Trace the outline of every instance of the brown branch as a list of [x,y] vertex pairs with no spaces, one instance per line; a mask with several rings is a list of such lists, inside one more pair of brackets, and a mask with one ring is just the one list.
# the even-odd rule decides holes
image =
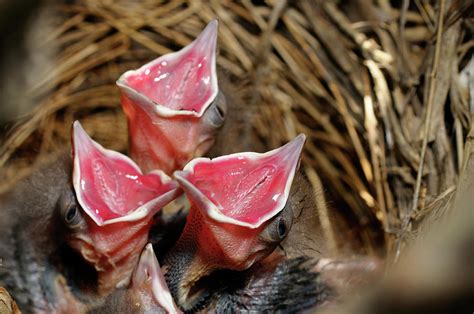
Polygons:
[[437,38],[434,57],[433,66],[430,75],[431,80],[430,81],[429,92],[427,104],[427,113],[422,146],[414,193],[413,196],[412,206],[410,211],[404,219],[402,227],[402,233],[398,240],[395,258],[396,262],[400,255],[401,247],[401,243],[410,224],[412,215],[417,210],[423,171],[424,163],[431,126],[433,107],[433,98],[435,91],[435,83],[437,75],[438,66],[440,61],[440,53],[442,41],[443,27],[444,20],[445,0],[441,0],[438,15],[438,19]]

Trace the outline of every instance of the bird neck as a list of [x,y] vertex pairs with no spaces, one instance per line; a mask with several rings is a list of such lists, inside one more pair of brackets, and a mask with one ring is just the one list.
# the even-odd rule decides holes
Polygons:
[[70,235],[69,241],[69,245],[81,254],[84,259],[96,269],[97,273],[97,293],[102,296],[106,296],[112,292],[117,288],[124,287],[129,284],[133,271],[139,259],[140,253],[147,243],[148,237],[148,233],[152,223],[151,219],[144,218],[143,220],[134,222],[122,222],[114,224],[102,226],[97,226],[92,220],[88,219],[88,230]]
[[164,268],[165,278],[171,293],[180,308],[185,311],[192,311],[197,310],[205,305],[209,298],[210,293],[202,284],[204,278],[211,274],[215,267],[199,254],[199,251],[191,233],[185,228],[182,235],[173,249],[164,259]]

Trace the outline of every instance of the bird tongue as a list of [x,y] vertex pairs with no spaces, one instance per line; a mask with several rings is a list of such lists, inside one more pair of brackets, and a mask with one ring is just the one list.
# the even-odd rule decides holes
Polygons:
[[197,39],[180,51],[167,54],[147,64],[136,70],[124,73],[117,82],[121,95],[121,102],[128,119],[130,138],[130,155],[145,172],[155,169],[160,169],[169,174],[175,170],[180,169],[191,159],[204,153],[209,149],[213,142],[214,135],[203,126],[202,116],[216,98],[218,91],[216,65],[217,21],[211,21]]
[[100,226],[117,222],[134,221],[139,220],[147,216],[151,216],[177,196],[178,185],[159,170],[143,176],[137,165],[127,157],[117,152],[105,149],[89,137],[77,120],[73,126],[73,152],[74,158],[73,183],[77,198],[84,211]]
[[139,303],[141,308],[146,312],[159,312],[159,310],[164,310],[168,313],[181,313],[174,302],[154,252],[151,244],[148,243],[142,253],[136,269],[132,278],[132,282],[131,286],[132,292]]
[[305,139],[305,135],[299,135],[289,143],[279,148],[263,154],[253,153],[239,153],[216,158],[212,160],[205,158],[198,158],[192,161],[181,171],[176,171],[175,176],[193,204],[208,216],[216,221],[252,228],[257,228],[280,212],[284,207],[287,201],[290,189]]

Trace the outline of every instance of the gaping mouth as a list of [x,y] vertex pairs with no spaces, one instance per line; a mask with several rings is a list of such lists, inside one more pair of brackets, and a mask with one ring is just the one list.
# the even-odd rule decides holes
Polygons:
[[263,154],[255,153],[240,153],[219,157],[212,160],[205,158],[198,158],[193,160],[185,166],[184,171],[176,171],[174,175],[194,205],[211,218],[217,221],[243,226],[254,229],[280,212],[286,204],[303,145],[305,141],[305,135],[299,135],[289,143],[279,148]]
[[148,243],[142,253],[132,279],[132,288],[138,291],[140,296],[145,292],[153,298],[154,302],[168,313],[181,313],[174,302],[165,280],[165,279],[152,247],[151,243]]
[[73,184],[78,201],[86,213],[100,226],[117,222],[130,221],[135,221],[152,214],[174,199],[179,193],[178,185],[161,171],[153,171],[144,175],[135,163],[126,156],[114,151],[105,149],[89,137],[77,120],[73,125],[73,153],[74,157],[73,178]]
[[148,112],[153,111],[162,116],[187,115],[201,116],[217,95],[218,91],[216,68],[216,50],[218,21],[214,20],[210,22],[200,35],[190,44],[177,52],[167,54],[147,64],[136,70],[124,73],[116,84],[125,92],[130,94],[131,98],[140,97],[148,98],[153,103],[148,105],[152,107],[144,110]]

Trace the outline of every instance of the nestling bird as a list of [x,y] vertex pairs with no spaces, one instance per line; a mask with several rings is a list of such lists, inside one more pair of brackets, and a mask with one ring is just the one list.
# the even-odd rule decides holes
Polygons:
[[133,158],[145,173],[158,168],[168,174],[180,169],[192,158],[201,156],[208,151],[214,142],[217,130],[222,126],[226,107],[225,100],[218,88],[216,68],[216,47],[218,22],[211,21],[197,39],[180,51],[167,54],[156,59],[136,70],[124,73],[117,82],[121,95],[121,103],[128,120],[130,145],[129,155]]
[[[65,240],[68,209],[62,200],[75,196],[71,184],[71,158],[66,154],[61,154],[49,162],[41,165],[34,170],[32,175],[21,180],[8,192],[0,196],[0,257],[1,261],[0,272],[0,285],[5,287],[17,302],[20,309],[26,313],[55,313],[61,311],[73,312],[82,308],[81,301],[72,297],[68,286],[71,285],[78,289],[85,283],[91,283],[95,281],[94,272],[71,250],[67,246]],[[85,298],[94,292],[87,289],[84,293]],[[82,272],[82,278],[75,276],[78,272]],[[68,285],[64,281],[64,277],[68,277]]]
[[[67,212],[66,216],[70,231],[67,235],[67,240],[70,246],[76,249],[98,272],[98,292],[105,295],[117,288],[128,285],[131,274],[137,262],[140,253],[148,241],[148,234],[152,224],[152,218],[162,207],[172,201],[181,193],[176,183],[161,171],[157,170],[143,175],[137,165],[127,157],[114,151],[106,150],[87,135],[78,122],[73,124],[73,185],[76,198],[68,200],[74,213]],[[79,204],[81,211],[77,209]]]
[[174,175],[190,200],[192,204],[183,233],[177,243],[164,258],[165,273],[171,292],[180,307],[185,311],[192,310],[201,305],[209,295],[210,291],[206,288],[205,278],[218,269],[241,270],[247,269],[270,254],[285,237],[290,230],[294,215],[292,203],[288,199],[305,137],[301,135],[284,146],[264,154],[252,153],[238,153],[213,159],[201,158],[194,159],[181,171],[176,171]]
[[133,274],[130,286],[125,289],[119,289],[109,296],[103,305],[88,312],[89,314],[110,313],[181,313],[174,302],[167,286],[151,244],[147,244],[141,255],[137,266]]

